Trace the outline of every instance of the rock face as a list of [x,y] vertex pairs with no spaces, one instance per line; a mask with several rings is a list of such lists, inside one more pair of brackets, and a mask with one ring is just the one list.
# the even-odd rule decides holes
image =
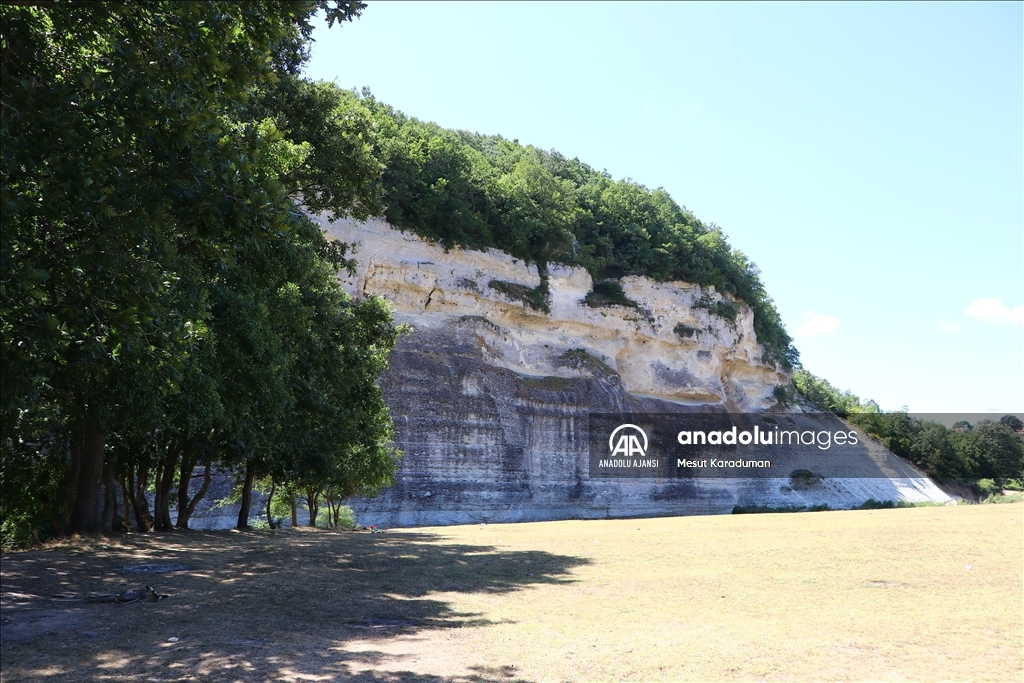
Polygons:
[[[395,423],[398,445],[404,452],[395,484],[373,499],[350,500],[360,523],[387,526],[727,512],[736,504],[786,505],[827,503],[847,507],[869,498],[949,500],[934,485],[902,463],[901,477],[834,481],[810,491],[791,490],[770,480],[600,481],[588,477],[587,415],[594,412],[758,412],[778,409],[772,390],[789,379],[784,370],[765,360],[757,343],[750,308],[708,288],[682,282],[660,283],[639,276],[622,279],[624,294],[637,305],[591,308],[582,301],[594,284],[585,269],[549,265],[550,313],[531,308],[526,295],[542,281],[536,267],[498,251],[445,250],[412,234],[400,232],[383,222],[318,221],[330,237],[356,245],[357,273],[341,282],[355,296],[383,296],[393,303],[396,319],[414,329],[397,344],[381,384]],[[733,321],[711,312],[715,302],[732,303],[739,312]],[[875,461],[894,458],[878,445],[872,447]]]

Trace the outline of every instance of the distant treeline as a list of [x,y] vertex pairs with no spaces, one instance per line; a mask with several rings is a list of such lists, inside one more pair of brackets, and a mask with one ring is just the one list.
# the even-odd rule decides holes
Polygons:
[[[996,486],[1007,485],[1018,487],[1024,480],[1024,424],[1017,416],[1007,415],[998,420],[980,420],[974,425],[962,420],[949,427],[939,423],[911,416],[905,411],[882,412],[876,402],[869,400],[864,401],[849,391],[840,391],[828,382],[801,368],[794,373],[794,383],[799,393],[818,407],[841,416],[881,441],[895,454],[907,460],[936,479],[976,483],[989,480]],[[979,488],[983,491],[988,487],[983,483]]]
[[662,281],[681,280],[707,286],[745,301],[753,309],[756,337],[770,358],[788,368],[797,363],[798,355],[760,278],[757,266],[729,244],[718,226],[704,224],[662,189],[651,190],[630,180],[618,180],[578,160],[495,136],[449,130],[408,116],[364,94],[350,93],[353,111],[369,109],[376,124],[376,149],[383,167],[382,189],[388,222],[447,245],[474,248],[493,247],[538,264],[543,275],[548,261],[584,266],[597,281],[636,274]]

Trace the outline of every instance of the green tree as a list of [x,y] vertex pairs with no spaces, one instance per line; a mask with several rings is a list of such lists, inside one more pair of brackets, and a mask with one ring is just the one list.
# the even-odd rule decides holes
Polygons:
[[973,463],[964,459],[954,446],[953,436],[955,433],[938,423],[925,421],[911,446],[912,460],[928,472],[941,479],[961,479],[973,470]]
[[[99,499],[105,482],[108,504],[121,449],[106,444],[136,445],[159,428],[161,443],[153,461],[134,457],[135,481],[151,466],[156,466],[160,525],[167,526],[165,501],[176,473],[189,469],[177,455],[208,440],[224,398],[233,334],[239,363],[261,363],[278,353],[273,336],[266,334],[269,310],[261,292],[247,298],[213,283],[210,297],[189,296],[218,269],[235,271],[240,252],[276,249],[301,218],[288,194],[304,190],[313,207],[365,211],[375,207],[371,186],[380,169],[367,164],[365,152],[348,157],[355,169],[333,186],[325,178],[352,146],[363,151],[369,142],[348,134],[343,144],[321,139],[319,147],[284,141],[272,121],[251,119],[252,101],[293,79],[305,57],[313,13],[321,8],[331,24],[359,16],[362,2],[309,2],[105,3],[67,2],[44,6],[2,5],[0,133],[4,227],[0,241],[0,306],[4,469],[25,471],[25,443],[50,444],[51,454],[67,448],[65,511],[71,531],[94,531],[110,526],[110,506]],[[221,334],[217,344],[218,372],[189,363],[198,343],[197,330],[210,329],[235,305],[254,314],[254,322]],[[256,428],[237,412],[224,418],[224,452],[251,452],[262,431],[274,431],[273,422]],[[282,384],[278,365],[270,361],[248,386],[256,390]],[[286,404],[283,390],[258,394],[266,417]],[[181,391],[205,394],[200,407],[174,405]],[[349,133],[360,127],[344,117],[332,123]],[[135,386],[145,400],[124,391]],[[4,510],[10,499],[5,475]],[[39,431],[45,416],[51,427]]]
[[969,438],[977,442],[979,451],[983,454],[981,460],[986,470],[984,474],[998,481],[1021,478],[1024,474],[1024,440],[1008,426],[992,420],[982,420],[977,423],[969,434]]
[[393,326],[391,310],[384,300],[373,298],[356,302],[342,291],[335,275],[340,268],[353,267],[341,245],[328,243],[313,222],[306,220],[295,230],[291,249],[277,251],[276,259],[288,258],[289,275],[276,290],[270,329],[280,341],[281,388],[285,393],[288,408],[273,411],[274,432],[247,460],[238,526],[247,526],[252,480],[270,477],[273,485],[306,490],[312,525],[315,521],[318,496],[327,485],[350,496],[358,490],[370,491],[392,480],[397,454],[390,445],[393,438],[391,421],[376,379],[386,367],[386,358],[402,329]]
[[824,411],[831,412],[843,417],[860,413],[868,414],[859,416],[863,424],[868,424],[873,419],[879,424],[886,419],[878,415],[872,415],[880,412],[877,404],[873,401],[863,401],[849,390],[841,391],[822,378],[817,376],[803,368],[798,368],[793,375],[793,382],[798,392],[809,401]]
[[1016,432],[1024,431],[1024,421],[1014,415],[1005,415],[1000,418],[999,422],[1010,429]]

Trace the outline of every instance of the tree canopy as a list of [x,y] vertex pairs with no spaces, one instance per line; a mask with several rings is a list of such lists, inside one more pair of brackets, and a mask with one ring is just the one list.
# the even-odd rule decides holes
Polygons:
[[580,161],[495,136],[450,130],[406,116],[365,93],[362,99],[372,111],[377,127],[377,143],[384,166],[383,187],[387,220],[397,226],[454,247],[497,248],[542,266],[553,261],[584,266],[597,282],[630,274],[709,285],[746,302],[753,309],[755,332],[768,357],[788,368],[798,363],[798,353],[761,281],[758,268],[741,252],[731,248],[719,227],[703,223],[661,189],[652,190],[629,180],[616,180]]
[[[372,128],[368,117],[345,116],[338,93],[303,81],[298,74],[307,56],[314,12],[323,11],[330,24],[352,20],[365,8],[361,2],[263,1],[2,4],[0,133],[3,219],[0,296],[3,433],[3,535],[48,523],[54,531],[108,531],[115,523],[113,491],[119,483],[130,500],[155,484],[154,525],[164,529],[172,524],[167,511],[175,484],[179,490],[179,524],[188,525],[188,482],[195,464],[216,462],[256,475],[298,476],[369,490],[389,481],[394,469],[390,419],[375,381],[398,332],[383,301],[351,301],[337,283],[336,270],[350,266],[345,245],[329,243],[298,205],[339,216],[379,211],[380,164],[371,150]],[[295,470],[312,448],[323,461]]]
[[794,386],[802,396],[820,409],[839,415],[879,439],[895,454],[906,459],[937,479],[975,482],[988,480],[1001,483],[1024,484],[1024,423],[1014,415],[1005,415],[998,421],[984,418],[973,425],[966,421],[955,422],[952,427],[908,414],[906,408],[899,411],[883,412],[874,400],[862,400],[850,391],[841,391],[825,380],[800,367],[794,374]]

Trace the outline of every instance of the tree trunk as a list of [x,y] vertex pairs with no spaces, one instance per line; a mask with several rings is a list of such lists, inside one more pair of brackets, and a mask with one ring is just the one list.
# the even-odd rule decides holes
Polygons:
[[276,483],[271,477],[271,486],[266,503],[266,514],[269,528],[272,529],[278,528],[275,524],[272,515],[272,502],[276,487]]
[[251,504],[253,483],[254,481],[254,467],[250,459],[246,459],[246,466],[245,475],[238,516],[238,520],[236,528],[240,530],[247,530],[250,528],[248,522]]
[[312,527],[316,527],[316,519],[318,515],[319,493],[315,488],[311,487],[307,489],[306,498],[309,514],[309,519],[308,526]]
[[297,513],[297,507],[295,501],[294,492],[289,490],[288,492],[290,496],[289,498],[291,514],[291,525],[293,528],[298,526]]
[[179,470],[179,479],[177,495],[177,520],[176,527],[184,529],[188,529],[188,506],[189,500],[188,490],[194,468],[198,459],[197,456],[190,456],[189,449],[185,449],[182,455]]
[[132,530],[133,505],[131,501],[130,487],[128,482],[131,478],[131,474],[126,475],[122,475],[118,482],[122,493],[122,503],[123,507],[122,514],[122,522],[125,528],[130,531]]
[[137,530],[141,532],[148,530],[142,523],[142,519],[139,514],[138,504],[135,495],[135,485],[133,469],[129,464],[126,474],[122,478],[122,489],[124,493],[126,507],[131,507],[131,514],[134,516]]
[[148,475],[145,467],[139,464],[137,478],[133,478],[132,468],[129,466],[125,481],[127,485],[127,498],[133,510],[137,527],[140,532],[147,532],[151,530],[149,522],[149,504],[145,494]]
[[103,470],[104,503],[102,517],[102,529],[104,533],[113,533],[113,522],[117,510],[116,489],[116,473],[118,454],[116,449],[110,449],[106,457]]
[[142,516],[142,520],[145,525],[145,530],[148,531],[155,529],[155,520],[150,510],[149,500],[147,496],[149,469],[140,465],[138,472],[136,482],[136,496],[139,506],[139,510]]
[[76,488],[81,469],[82,453],[82,448],[84,437],[84,429],[81,419],[77,419],[72,427],[69,445],[70,472],[65,492],[65,506],[64,515],[65,521],[70,522],[74,508]]
[[72,533],[95,533],[101,531],[102,525],[100,506],[100,491],[103,473],[105,438],[96,421],[87,411],[84,417],[84,429],[79,469],[74,491],[74,499],[69,520],[69,528]]
[[175,445],[170,445],[166,451],[162,463],[159,465],[154,503],[155,529],[159,531],[170,531],[173,527],[170,516],[169,505],[175,467],[178,461],[179,448]]
[[324,501],[327,507],[327,525],[329,528],[333,528],[334,515],[333,514],[333,487],[327,487],[324,493]]
[[195,496],[189,499],[186,492],[185,502],[183,506],[179,497],[178,527],[184,529],[188,529],[188,522],[195,510],[199,501],[203,499],[208,491],[212,480],[211,468],[212,464],[208,461],[205,466],[203,482],[199,490]]

